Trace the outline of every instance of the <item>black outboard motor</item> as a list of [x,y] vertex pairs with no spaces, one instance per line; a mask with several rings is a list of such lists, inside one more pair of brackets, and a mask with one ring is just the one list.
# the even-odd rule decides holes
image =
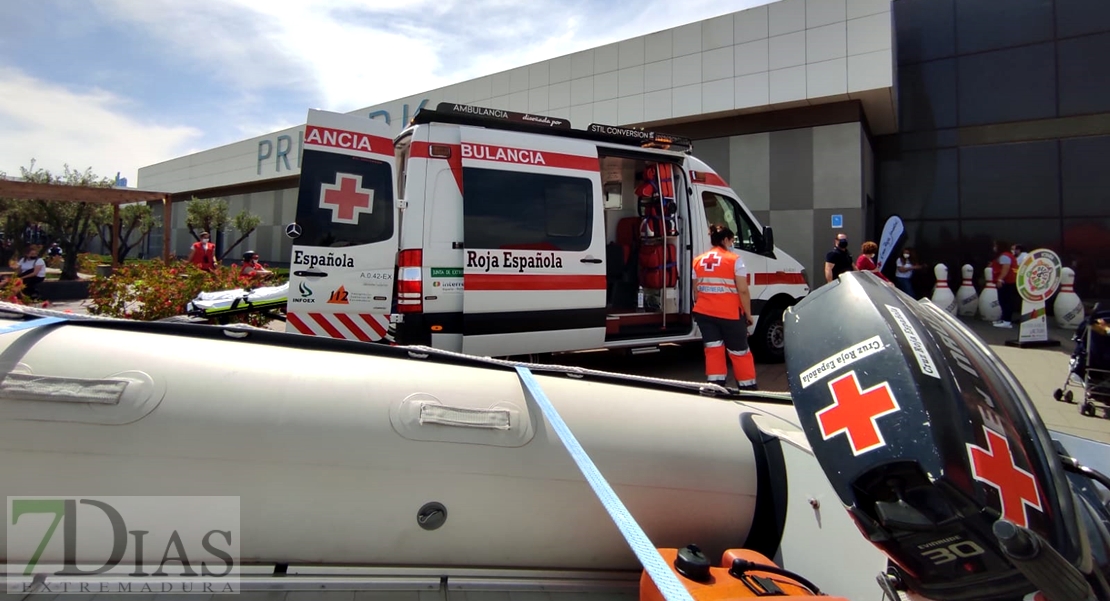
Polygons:
[[1110,599],[1106,508],[1089,493],[1077,494],[1044,424],[1020,385],[990,348],[958,321],[928,301],[917,302],[868,272],[851,272],[818,289],[785,313],[786,357],[790,389],[803,429],[827,477],[862,533],[890,558],[890,569],[879,581],[889,591],[900,589],[937,601],[1042,599],[1046,601],[1087,601]]

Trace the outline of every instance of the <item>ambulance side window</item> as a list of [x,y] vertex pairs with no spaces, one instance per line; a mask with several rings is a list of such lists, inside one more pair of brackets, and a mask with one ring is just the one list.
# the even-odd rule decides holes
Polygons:
[[590,179],[542,174],[467,167],[463,169],[464,213],[464,244],[466,248],[476,249],[584,251],[592,244],[593,186]]
[[737,204],[734,200],[716,193],[705,191],[702,196],[707,220],[707,226],[722,223],[736,234],[735,244],[740,249],[748,252],[757,253],[762,251],[762,236],[748,218],[746,214]]

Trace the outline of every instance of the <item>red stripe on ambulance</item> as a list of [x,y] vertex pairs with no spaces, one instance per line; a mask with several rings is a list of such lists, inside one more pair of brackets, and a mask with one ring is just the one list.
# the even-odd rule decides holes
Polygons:
[[374,342],[391,338],[388,333],[388,327],[389,319],[387,315],[353,314],[299,313],[287,313],[287,321],[301,334],[367,342]]
[[803,285],[808,284],[801,273],[774,272],[772,273],[758,273],[754,274],[754,285],[760,285],[764,286],[773,285]]
[[524,275],[502,274],[464,274],[464,289],[470,291],[503,291],[524,290],[528,291],[545,290],[555,291],[572,290],[606,290],[606,275]]
[[464,142],[460,145],[463,160],[478,160],[556,168],[573,169],[599,172],[600,168],[599,160],[595,157],[591,157],[546,151],[541,151],[519,148]]
[[382,137],[364,133],[310,125],[306,127],[304,145],[309,146],[318,146],[378,154],[393,157],[394,151],[392,140]]

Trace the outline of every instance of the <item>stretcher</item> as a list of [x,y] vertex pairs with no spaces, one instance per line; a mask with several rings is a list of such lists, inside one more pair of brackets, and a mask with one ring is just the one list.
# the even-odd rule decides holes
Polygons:
[[210,292],[202,292],[194,299],[187,304],[186,311],[188,317],[221,321],[231,316],[247,313],[264,313],[283,322],[289,286],[287,282],[281,285],[248,289],[238,289]]

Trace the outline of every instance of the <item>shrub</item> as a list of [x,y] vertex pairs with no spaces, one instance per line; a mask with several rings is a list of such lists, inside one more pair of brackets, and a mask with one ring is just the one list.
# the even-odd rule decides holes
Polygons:
[[[247,281],[239,276],[239,266],[219,266],[215,272],[206,272],[185,261],[171,261],[168,265],[160,260],[124,263],[111,277],[96,277],[89,284],[89,313],[93,314],[147,321],[151,321],[184,314],[188,303],[202,293],[247,287]],[[228,321],[263,326],[270,320],[261,314],[247,314],[229,317]]]
[[27,304],[27,297],[23,294],[24,284],[22,279],[13,274],[1,283],[0,281],[0,300],[11,303],[23,305]]
[[101,255],[89,253],[79,253],[77,258],[78,264],[78,272],[86,274],[95,274],[97,266],[103,264],[111,264],[111,256],[107,255]]

